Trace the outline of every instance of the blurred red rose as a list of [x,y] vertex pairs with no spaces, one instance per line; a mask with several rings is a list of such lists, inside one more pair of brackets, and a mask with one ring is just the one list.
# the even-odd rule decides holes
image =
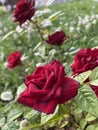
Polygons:
[[73,73],[73,75],[82,73],[89,70],[93,70],[94,68],[98,66],[98,49],[97,48],[93,49],[87,48],[85,49],[83,49],[79,51],[78,52],[75,56],[73,64],[71,66]]
[[29,107],[31,107],[35,109],[36,110],[49,114],[53,113],[57,105],[66,102],[77,95],[78,87],[78,82],[68,77],[65,77],[66,75],[64,71],[64,67],[62,66],[58,60],[55,60],[50,63],[46,64],[48,65],[38,67],[34,72],[34,73],[26,77],[25,85],[28,87],[20,94],[18,98],[18,102]]
[[34,14],[36,10],[34,6],[35,6],[35,0],[20,0],[20,2],[18,2],[17,6],[16,4],[16,9],[14,11],[14,22],[19,22],[20,26],[26,21],[29,20],[31,20],[31,18]]
[[21,52],[19,51],[15,51],[17,52],[12,52],[8,57],[8,62],[7,67],[11,69],[12,69],[21,64]]
[[53,34],[48,36],[48,40],[46,40],[47,43],[53,45],[58,45],[58,46],[63,44],[65,40],[68,40],[66,39],[70,37],[66,36],[66,34],[62,31],[57,31]]

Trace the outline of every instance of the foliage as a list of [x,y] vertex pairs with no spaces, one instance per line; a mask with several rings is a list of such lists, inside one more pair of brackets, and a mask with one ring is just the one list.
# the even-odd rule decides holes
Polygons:
[[[76,1],[68,2],[64,4],[43,7],[39,7],[38,10],[34,16],[33,23],[31,23],[28,21],[20,28],[17,23],[12,23],[12,13],[10,12],[6,13],[1,10],[0,15],[3,17],[0,17],[0,126],[1,130],[30,130],[35,129],[33,130],[50,129],[61,129],[71,130],[71,128],[77,130],[98,130],[98,100],[90,86],[93,85],[97,87],[98,83],[98,66],[94,70],[85,72],[74,77],[72,77],[80,83],[78,91],[78,95],[72,100],[62,105],[58,105],[54,113],[49,115],[44,114],[30,108],[24,106],[17,103],[17,98],[20,93],[25,89],[25,85],[23,84],[25,76],[31,73],[35,70],[36,66],[43,65],[50,62],[52,59],[56,58],[60,59],[65,68],[66,73],[71,77],[72,72],[70,66],[73,61],[73,57],[76,53],[76,52],[82,48],[92,47],[96,47],[98,43],[98,28],[97,30],[98,24],[98,3],[91,0]],[[51,46],[47,44],[43,44],[41,33],[45,39],[52,33],[57,30],[61,30],[65,31],[68,36],[70,37],[66,43],[59,47],[55,46]],[[13,70],[9,70],[6,65],[7,58],[11,51],[20,50],[24,57],[22,64],[22,67],[17,67]],[[89,80],[86,84],[85,82],[88,78]]]

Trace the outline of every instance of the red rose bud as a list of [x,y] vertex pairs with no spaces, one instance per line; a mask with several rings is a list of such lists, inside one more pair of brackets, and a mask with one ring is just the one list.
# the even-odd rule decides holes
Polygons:
[[73,75],[82,73],[89,70],[93,70],[94,68],[98,66],[98,50],[96,47],[95,49],[85,48],[87,49],[83,49],[77,52],[77,54],[75,56],[73,64],[71,66],[73,73]]
[[57,45],[58,46],[63,44],[64,42],[65,41],[70,37],[66,36],[66,34],[62,31],[57,31],[53,34],[48,36],[48,40],[46,40],[47,43],[53,45]]
[[76,96],[78,91],[78,86],[79,86],[78,82],[69,77],[65,77],[66,75],[64,71],[64,68],[58,60],[55,60],[50,63],[49,63],[44,66],[37,67],[34,73],[33,73],[26,77],[25,85],[28,87],[20,94],[18,98],[18,102],[29,107],[31,107],[35,109],[36,110],[49,114],[53,113],[57,105],[60,104],[64,103],[68,101]]
[[34,14],[36,10],[34,6],[35,6],[35,0],[20,0],[20,2],[18,2],[17,6],[16,4],[16,9],[15,9],[13,14],[14,16],[14,22],[19,22],[20,26],[25,22],[28,20],[31,20],[31,18]]
[[8,62],[7,67],[10,69],[12,69],[21,64],[21,52],[19,51],[15,51],[17,52],[12,52],[8,57]]

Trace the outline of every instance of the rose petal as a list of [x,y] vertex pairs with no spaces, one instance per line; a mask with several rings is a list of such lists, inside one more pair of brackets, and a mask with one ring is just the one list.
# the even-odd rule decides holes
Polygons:
[[59,102],[60,104],[66,102],[71,99],[75,97],[76,96],[78,92],[78,88],[79,84],[78,82],[68,77],[65,77],[65,79],[63,83],[63,87],[61,96]]
[[34,101],[32,97],[29,93],[29,90],[27,88],[25,91],[20,94],[17,100],[18,102],[24,105],[29,107],[33,107],[34,103]]
[[58,103],[57,102],[59,101],[55,100],[52,100],[49,102],[50,101],[46,102],[36,102],[33,107],[35,109],[41,112],[43,112],[47,114],[52,114],[55,110],[56,107]]

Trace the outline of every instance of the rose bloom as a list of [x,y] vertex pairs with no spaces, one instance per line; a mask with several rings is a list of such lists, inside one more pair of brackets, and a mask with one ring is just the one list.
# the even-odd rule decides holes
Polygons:
[[34,6],[35,6],[35,0],[20,0],[20,2],[18,2],[17,6],[16,4],[16,9],[14,11],[14,15],[13,13],[14,17],[14,22],[19,22],[20,26],[26,21],[29,20],[31,20],[31,18],[34,14],[36,10]]
[[78,52],[75,56],[73,64],[71,66],[73,73],[73,75],[82,73],[89,70],[93,70],[94,68],[98,66],[98,49],[97,48],[93,49],[87,48],[85,49],[83,49],[79,51]]
[[53,45],[58,45],[58,46],[63,44],[65,40],[68,40],[66,39],[70,37],[66,36],[66,34],[62,31],[57,31],[53,34],[48,36],[48,40],[46,40],[47,43]]
[[35,71],[31,74],[26,77],[25,84],[27,88],[20,94],[18,98],[18,102],[29,107],[31,107],[35,109],[36,110],[43,112],[47,114],[49,114],[53,113],[57,105],[60,104],[64,103],[73,98],[77,95],[78,87],[79,83],[71,78],[67,77],[64,71],[64,67],[62,66],[58,60],[55,60],[43,66],[41,66],[37,67]]
[[12,69],[21,64],[21,52],[19,51],[14,51],[16,52],[12,52],[8,57],[8,61],[7,66],[9,69]]
[[[74,62],[71,66],[73,73],[73,75],[76,75],[84,72],[90,70],[92,70],[98,66],[98,49],[96,48],[92,49],[88,48],[80,50],[75,56],[74,61]],[[91,87],[95,93],[98,98],[98,86],[95,86],[91,85]],[[85,82],[87,81],[88,83],[89,81],[89,79],[87,79]]]

